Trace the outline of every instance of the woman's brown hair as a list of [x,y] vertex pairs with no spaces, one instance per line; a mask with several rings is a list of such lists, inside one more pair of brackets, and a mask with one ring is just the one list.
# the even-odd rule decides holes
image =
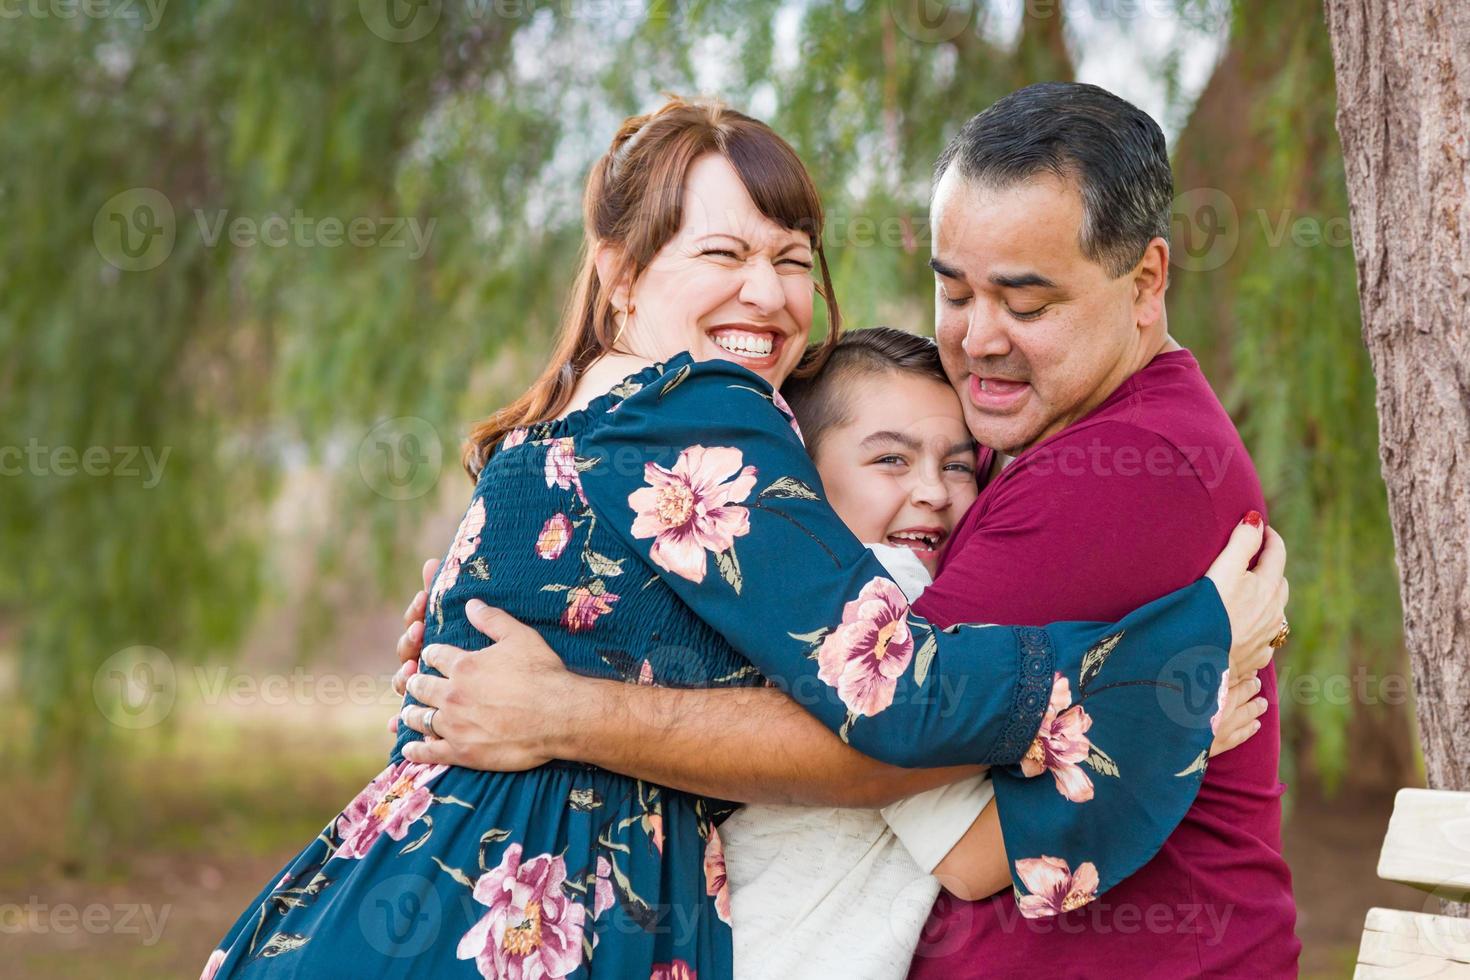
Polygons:
[[715,101],[689,101],[673,96],[658,111],[625,119],[606,153],[593,165],[584,194],[584,238],[581,266],[547,367],[524,395],[472,429],[462,458],[466,471],[475,479],[502,437],[511,430],[557,417],[569,402],[579,378],[598,357],[612,349],[618,332],[608,292],[598,275],[594,262],[599,244],[615,244],[621,262],[610,282],[634,281],[681,226],[684,189],[689,168],[702,156],[715,152],[731,163],[759,211],[776,223],[809,236],[822,278],[818,290],[828,309],[828,332],[825,341],[810,347],[792,374],[801,378],[818,370],[840,335],[840,318],[821,241],[824,217],[816,186],[793,149],[767,125]]

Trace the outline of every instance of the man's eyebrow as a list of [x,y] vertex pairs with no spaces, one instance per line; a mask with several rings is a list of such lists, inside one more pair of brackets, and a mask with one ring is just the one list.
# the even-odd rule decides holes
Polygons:
[[935,273],[942,277],[963,282],[965,278],[964,274],[958,269],[949,265],[936,257],[929,258],[929,264]]
[[1035,272],[1028,272],[1015,275],[1002,275],[998,274],[988,277],[991,283],[1002,288],[1009,288],[1014,289],[1034,287],[1048,289],[1057,289],[1056,283],[1052,280]]
[[882,430],[871,433],[863,439],[859,445],[864,448],[874,445],[885,443],[897,443],[912,451],[917,451],[922,448],[921,442],[916,438],[905,433],[889,430]]

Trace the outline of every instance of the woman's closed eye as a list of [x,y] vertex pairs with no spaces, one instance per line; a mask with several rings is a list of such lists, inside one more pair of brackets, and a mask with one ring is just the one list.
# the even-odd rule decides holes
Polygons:
[[[814,267],[812,262],[788,256],[777,259],[776,264],[805,272],[811,271]],[[742,261],[741,256],[732,250],[726,249],[704,249],[698,254],[702,257],[714,257],[738,262]]]

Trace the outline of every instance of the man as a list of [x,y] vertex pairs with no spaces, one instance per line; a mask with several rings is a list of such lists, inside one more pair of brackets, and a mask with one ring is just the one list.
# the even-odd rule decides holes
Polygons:
[[[1147,114],[1095,86],[1047,83],[1019,90],[969,121],[937,161],[932,206],[937,341],[974,437],[1009,463],[999,467],[952,537],[940,575],[914,608],[935,623],[994,622],[1039,625],[1065,619],[1109,620],[1200,577],[1243,513],[1264,509],[1260,485],[1236,432],[1190,355],[1169,337],[1165,307],[1172,180],[1163,135]],[[1298,951],[1290,875],[1280,853],[1279,732],[1273,669],[1258,678],[1268,706],[1258,735],[1211,762],[1195,805],[1153,860],[1097,901],[1050,919],[1023,918],[1010,891],[973,903],[941,897],[912,970],[915,977],[1294,976]],[[925,787],[924,775],[891,770],[851,753],[796,706],[773,708],[767,691],[673,691],[612,685],[558,717],[517,717],[515,734],[497,729],[496,769],[555,755],[726,798],[874,806]],[[990,809],[971,832],[988,847],[999,839]],[[411,630],[399,652],[417,652]]]

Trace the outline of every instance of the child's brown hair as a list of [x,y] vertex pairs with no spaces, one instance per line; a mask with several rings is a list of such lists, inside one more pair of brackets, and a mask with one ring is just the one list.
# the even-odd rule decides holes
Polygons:
[[949,385],[935,340],[891,327],[881,326],[845,332],[830,350],[827,360],[816,374],[805,378],[790,378],[781,390],[797,419],[809,454],[815,459],[826,432],[851,422],[846,409],[851,389],[862,377],[895,372],[910,374]]

